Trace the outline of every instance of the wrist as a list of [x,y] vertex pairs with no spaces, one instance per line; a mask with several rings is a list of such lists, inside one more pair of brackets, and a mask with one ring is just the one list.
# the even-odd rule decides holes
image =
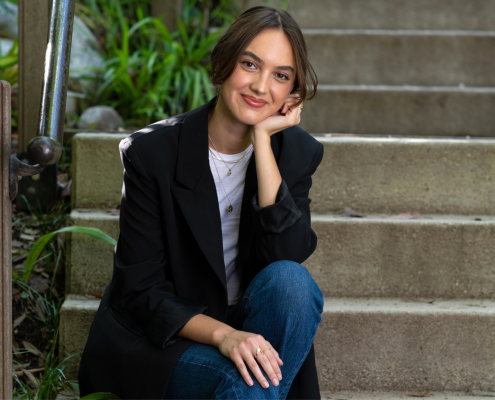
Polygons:
[[254,145],[263,145],[263,146],[272,144],[271,143],[271,141],[269,133],[262,130],[254,130],[253,133],[254,141]]
[[213,331],[212,338],[213,345],[217,347],[218,348],[221,343],[229,333],[230,333],[236,330],[235,329],[227,325],[225,325]]

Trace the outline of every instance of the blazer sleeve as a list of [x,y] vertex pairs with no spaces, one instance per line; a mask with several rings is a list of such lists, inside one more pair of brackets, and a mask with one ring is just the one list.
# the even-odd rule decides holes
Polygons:
[[307,259],[315,250],[317,243],[317,237],[311,226],[310,212],[309,205],[311,201],[308,197],[312,182],[312,176],[323,158],[323,146],[321,142],[309,166],[301,178],[289,189],[283,178],[277,194],[275,203],[265,207],[260,207],[258,201],[258,192],[253,196],[252,201],[253,212],[255,221],[256,231],[254,242],[254,252],[260,263],[265,266],[273,262],[281,260],[289,260],[301,263]]
[[115,251],[114,264],[114,273],[117,284],[121,288],[120,305],[144,327],[145,334],[158,346],[165,347],[178,339],[174,337],[193,316],[207,311],[207,307],[194,300],[176,296],[174,285],[166,276],[167,255],[165,248],[163,226],[161,219],[160,202],[156,184],[146,171],[136,151],[127,138],[120,142],[119,148],[124,169],[124,178],[120,214],[120,232]]

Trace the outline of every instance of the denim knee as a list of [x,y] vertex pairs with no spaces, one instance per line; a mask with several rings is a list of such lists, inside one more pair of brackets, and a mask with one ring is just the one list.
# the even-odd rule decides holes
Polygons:
[[270,291],[275,292],[280,299],[286,299],[290,304],[292,309],[300,309],[314,304],[320,314],[323,312],[323,305],[324,301],[322,292],[313,278],[305,267],[297,262],[286,260],[279,260],[268,265],[260,273],[266,284],[270,286]]

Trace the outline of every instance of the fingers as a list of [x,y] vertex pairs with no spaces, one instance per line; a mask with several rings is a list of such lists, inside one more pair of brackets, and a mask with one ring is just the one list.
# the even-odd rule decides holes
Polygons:
[[[282,375],[278,361],[278,360],[275,354],[271,348],[270,346],[270,350],[266,349],[264,352],[265,357],[268,361],[270,363],[271,367],[278,379],[278,380],[282,380]],[[260,358],[260,356],[257,357]]]
[[253,386],[254,382],[252,380],[245,363],[243,358],[239,352],[238,351],[235,355],[231,356],[232,362],[233,360],[235,364],[244,380],[248,386]]

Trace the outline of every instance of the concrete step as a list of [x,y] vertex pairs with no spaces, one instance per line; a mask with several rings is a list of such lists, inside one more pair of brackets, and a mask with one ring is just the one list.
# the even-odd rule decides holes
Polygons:
[[314,99],[306,102],[300,125],[306,131],[312,133],[340,133],[415,136],[472,136],[491,137],[495,136],[495,88],[455,87],[406,86],[356,85],[326,85],[319,85]]
[[318,244],[315,252],[304,264],[318,284],[325,296],[340,297],[426,298],[435,299],[495,299],[495,271],[493,264],[495,257],[495,216],[479,216],[480,221],[475,220],[474,216],[426,215],[419,219],[390,218],[385,215],[369,215],[363,218],[353,218],[331,215],[312,214],[312,227],[318,236]]
[[[313,186],[310,193],[312,211],[319,213],[339,213],[346,206],[353,207],[356,211],[378,213],[415,211],[432,214],[491,215],[495,213],[495,139],[435,138],[398,138],[343,136],[334,135],[330,137],[316,136],[325,145],[324,158],[313,178]],[[72,194],[73,208],[89,208],[114,209],[120,204],[123,175],[123,169],[119,155],[118,146],[120,139],[117,135],[79,134],[74,137],[73,148],[76,155],[73,164],[74,189]],[[106,157],[97,157],[97,152],[104,152]]]
[[[65,289],[66,293],[85,295],[93,293],[103,293],[106,287],[112,278],[114,246],[106,242],[82,234],[74,233],[69,233],[67,237],[67,247]],[[77,209],[72,211],[68,219],[67,225],[91,227],[96,228],[101,230],[116,240],[118,239],[119,229],[119,216],[111,213],[100,210]]]
[[325,299],[324,316],[316,337],[315,347],[320,385],[323,390],[337,391],[341,390],[422,391],[495,391],[495,337],[492,333],[495,327],[495,301],[465,301],[413,302],[391,299],[333,299]]
[[[311,0],[309,1],[289,1],[286,9],[294,18],[302,28],[364,29],[434,29],[457,30],[491,30],[495,25],[495,2],[491,0],[353,0]],[[261,4],[277,7],[282,6],[282,0],[249,0],[246,7],[250,7]]]
[[417,212],[430,214],[495,215],[495,139],[429,138],[393,138],[334,136],[317,138],[325,145],[323,160],[313,176],[313,186],[310,192],[312,212],[323,214],[341,213],[345,207],[350,207],[359,212],[368,213],[386,213]]
[[[326,298],[322,324],[321,322],[315,341],[318,373],[322,391],[463,391],[495,391],[495,336],[491,334],[495,328],[495,301],[467,301],[409,302],[397,299],[346,299]],[[81,296],[68,295],[61,309],[61,327],[60,348],[61,354],[71,354],[83,351],[91,323],[99,304],[98,300],[86,299]],[[74,357],[66,370],[67,377],[72,378],[76,376],[80,358]]]
[[119,152],[119,142],[130,134],[87,133],[77,133],[72,140],[72,169],[72,183],[71,208],[104,208],[115,209],[120,203],[123,179],[123,168]]
[[[399,400],[406,399],[410,400],[415,397],[420,397],[419,394],[425,394],[429,392],[416,392],[412,391],[406,392],[351,392],[347,391],[333,392],[321,392],[321,400]],[[495,392],[482,392],[477,391],[473,392],[433,392],[424,397],[432,397],[439,400],[486,400],[490,397],[495,397]]]
[[492,72],[495,68],[495,31],[367,30],[317,29],[303,29],[309,57],[321,84],[357,85],[361,84],[376,85],[456,86],[462,84],[466,86],[485,87],[495,86],[495,76]]
[[[341,297],[373,297],[485,299],[495,299],[495,272],[493,268],[495,249],[492,245],[495,235],[495,216],[477,216],[480,221],[475,220],[475,216],[427,215],[420,219],[389,218],[385,215],[369,215],[364,218],[351,218],[332,215],[312,214],[312,226],[318,237],[318,245],[314,254],[304,263],[326,296]],[[113,247],[105,242],[77,234],[68,237],[66,277],[66,293],[84,295],[94,293],[103,293],[112,278],[113,266]],[[84,212],[73,209],[69,219],[70,224],[98,228],[117,239],[119,228],[119,217],[100,211]]]
[[[321,392],[321,400],[392,400],[411,399],[411,392],[337,392],[331,393],[333,392]],[[435,392],[426,397],[432,396],[440,400],[486,400],[487,397],[495,397],[495,392]],[[78,391],[66,391],[57,395],[56,400],[75,400],[80,398]]]
[[93,296],[87,296],[68,294],[65,299],[60,310],[60,326],[59,353],[62,359],[69,355],[77,354],[70,358],[66,364],[64,372],[68,379],[77,379],[79,365],[88,336],[92,321],[93,321],[100,303],[100,299]]

